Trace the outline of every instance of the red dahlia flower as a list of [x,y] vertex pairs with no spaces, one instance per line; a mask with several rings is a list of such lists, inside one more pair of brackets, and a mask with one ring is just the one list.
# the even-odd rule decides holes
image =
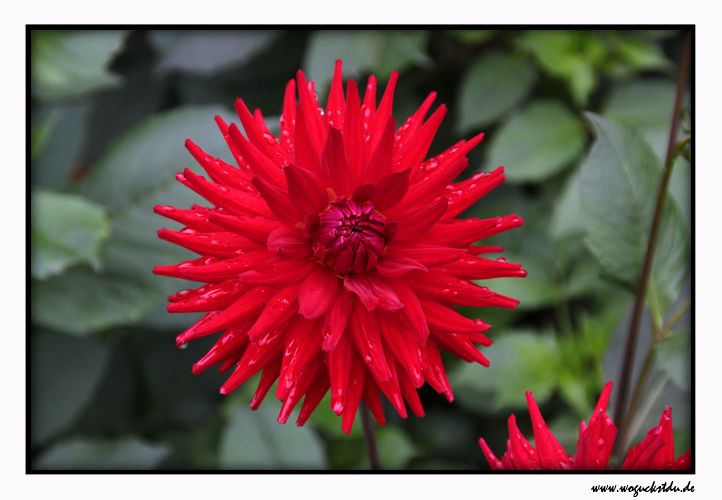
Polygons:
[[439,355],[440,347],[469,362],[489,363],[474,344],[488,346],[493,343],[483,334],[491,326],[458,314],[453,305],[515,307],[519,301],[496,294],[467,280],[526,276],[522,266],[479,256],[502,248],[474,245],[478,240],[521,225],[522,220],[514,215],[489,219],[456,220],[456,216],[504,180],[503,167],[451,185],[469,163],[465,155],[481,141],[483,134],[424,161],[436,131],[447,109],[442,105],[423,123],[435,97],[433,92],[399,130],[390,112],[397,75],[394,71],[379,105],[376,109],[376,78],[370,77],[362,103],[355,82],[349,79],[344,100],[340,60],[337,64],[325,111],[317,105],[313,83],[297,72],[299,104],[296,100],[296,81],[290,81],[286,88],[279,140],[270,133],[259,110],[252,114],[240,98],[235,105],[247,139],[235,124],[228,125],[219,117],[215,117],[239,169],[210,156],[188,139],[185,146],[208,173],[210,181],[187,169],[176,179],[208,200],[213,207],[194,206],[189,210],[158,206],[155,212],[188,226],[180,231],[161,230],[158,236],[202,255],[199,259],[153,269],[156,274],[203,282],[204,286],[169,296],[168,312],[207,312],[205,316],[177,338],[177,345],[224,330],[216,344],[193,368],[194,374],[219,363],[221,373],[236,366],[220,393],[227,394],[263,369],[251,406],[256,409],[277,379],[276,396],[284,403],[278,420],[284,424],[295,406],[305,396],[297,425],[303,425],[330,387],[332,411],[343,416],[342,429],[349,434],[362,397],[380,425],[385,423],[378,389],[385,394],[402,417],[407,417],[404,398],[417,416],[425,415],[416,390],[426,382],[450,401],[454,398]]
[[[607,414],[606,410],[613,384],[608,381],[603,390],[588,426],[582,421],[580,426],[576,457],[567,455],[544,421],[531,392],[526,391],[526,397],[532,421],[536,449],[522,436],[516,425],[515,415],[511,415],[508,420],[509,438],[507,442],[507,451],[500,461],[495,457],[483,438],[479,438],[479,444],[492,470],[605,470],[609,464],[609,460],[617,432],[617,428]],[[645,439],[637,446],[629,450],[621,468],[623,470],[689,470],[691,466],[691,449],[675,460],[671,408],[667,407],[662,414],[659,425],[649,430]]]

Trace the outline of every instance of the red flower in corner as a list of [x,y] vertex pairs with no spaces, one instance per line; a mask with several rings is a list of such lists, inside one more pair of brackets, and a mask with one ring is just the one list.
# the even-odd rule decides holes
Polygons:
[[[507,452],[498,461],[482,437],[478,441],[492,470],[606,470],[617,433],[617,428],[606,413],[606,409],[613,386],[612,382],[607,382],[588,425],[581,421],[577,446],[576,457],[568,456],[545,423],[531,392],[526,392],[527,402],[531,416],[536,449],[528,443],[517,428],[515,416],[511,415],[508,420],[509,430],[509,438],[507,442]],[[658,426],[649,430],[645,439],[637,446],[629,450],[621,468],[623,470],[689,470],[691,466],[691,449],[675,460],[671,408],[667,408],[663,413]]]
[[284,402],[279,419],[282,424],[305,395],[297,425],[303,425],[330,387],[332,410],[343,417],[342,429],[349,434],[361,397],[366,401],[379,424],[385,423],[378,389],[385,394],[402,417],[407,417],[404,398],[416,415],[425,415],[416,391],[426,382],[450,401],[454,398],[439,355],[440,347],[469,362],[489,363],[474,344],[489,346],[492,342],[483,334],[491,326],[456,313],[453,305],[515,307],[518,301],[497,294],[468,280],[526,276],[520,265],[480,257],[503,249],[473,244],[479,240],[522,224],[516,215],[487,219],[456,220],[456,216],[504,180],[503,167],[455,184],[450,183],[469,165],[465,155],[481,141],[483,135],[458,143],[440,155],[423,161],[447,108],[442,105],[424,122],[435,93],[397,130],[391,111],[397,72],[393,73],[379,105],[376,109],[376,78],[370,77],[362,103],[354,80],[348,81],[346,99],[342,89],[341,60],[337,62],[326,110],[318,107],[313,86],[301,71],[297,72],[299,104],[296,100],[296,81],[290,81],[286,88],[279,140],[269,132],[259,109],[252,115],[240,98],[235,105],[247,139],[235,124],[228,125],[219,117],[215,118],[239,168],[209,156],[188,139],[186,147],[207,172],[210,181],[187,169],[176,179],[208,200],[212,207],[194,206],[189,210],[158,206],[155,211],[188,227],[178,231],[162,229],[158,236],[202,255],[199,259],[153,269],[156,274],[207,283],[198,288],[169,296],[168,312],[207,312],[205,316],[177,338],[177,345],[223,330],[218,342],[193,368],[194,374],[219,363],[221,372],[236,367],[220,391],[225,395],[263,369],[251,406],[256,409],[277,379],[276,396]]

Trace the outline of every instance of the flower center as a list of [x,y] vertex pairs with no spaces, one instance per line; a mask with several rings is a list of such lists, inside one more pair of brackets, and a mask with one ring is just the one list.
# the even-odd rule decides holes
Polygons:
[[378,259],[383,253],[384,245],[384,239],[383,232],[385,224],[385,217],[375,210],[370,202],[359,203],[341,196],[331,202],[328,208],[320,214],[320,221],[314,235],[314,256],[317,261],[334,270],[335,274],[342,275],[350,272],[359,273],[374,269]]

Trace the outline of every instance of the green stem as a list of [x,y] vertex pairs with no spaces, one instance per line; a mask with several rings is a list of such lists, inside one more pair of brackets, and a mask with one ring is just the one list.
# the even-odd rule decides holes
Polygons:
[[[654,365],[655,357],[653,345],[650,345],[642,370],[637,381],[636,385],[629,407],[626,422],[630,424],[634,419],[637,413],[639,404],[641,400]],[[619,444],[615,448],[617,459],[621,461],[622,455],[627,448],[627,444],[630,438],[630,429],[631,425],[626,425],[620,428],[620,432],[615,442]]]
[[691,49],[691,32],[688,32],[685,43],[678,81],[676,98],[664,171],[658,194],[656,206],[643,266],[636,295],[634,308],[618,388],[614,420],[620,428],[625,428],[627,416],[627,400],[633,367],[633,362],[645,300],[661,218],[674,162],[676,158],[673,154],[676,148],[680,113],[682,105]]
[[663,373],[652,386],[649,390],[648,395],[641,409],[632,421],[635,422],[631,425],[624,443],[624,449],[627,449],[631,445],[630,441],[637,435],[655,403],[659,397],[665,385],[670,377],[670,373]]
[[365,401],[362,398],[359,408],[361,416],[364,437],[370,464],[371,470],[381,470],[382,468],[377,441],[374,425],[370,411]]
[[691,304],[691,298],[688,298],[685,303],[681,305],[663,328],[659,340],[663,340],[667,338],[673,329],[689,308]]

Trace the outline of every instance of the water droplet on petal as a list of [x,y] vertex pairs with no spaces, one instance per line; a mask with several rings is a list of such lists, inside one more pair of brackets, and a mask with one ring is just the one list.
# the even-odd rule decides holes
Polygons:
[[179,348],[179,349],[183,350],[187,348],[188,344],[187,342],[185,343],[183,343],[178,346]]

